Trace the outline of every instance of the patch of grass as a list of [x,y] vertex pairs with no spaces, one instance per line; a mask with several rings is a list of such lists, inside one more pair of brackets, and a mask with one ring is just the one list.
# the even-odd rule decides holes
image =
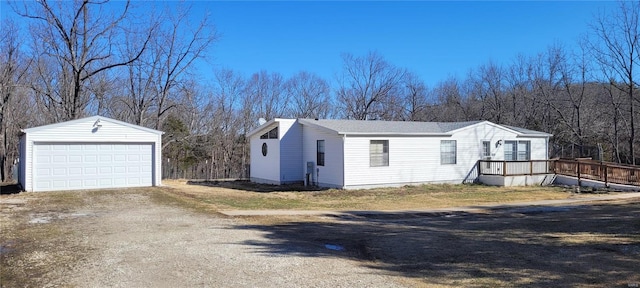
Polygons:
[[188,185],[184,183],[170,182],[174,190],[168,191],[176,199],[185,198],[202,203],[215,210],[258,210],[281,209],[304,210],[386,210],[419,209],[484,205],[528,201],[564,199],[577,196],[561,188],[555,187],[499,187],[479,185],[431,185],[409,186],[394,188],[365,189],[355,190],[341,190],[333,189],[317,191],[265,192],[254,192],[228,188],[193,185]]
[[0,223],[1,227],[0,242],[0,287],[38,287],[49,285],[53,279],[58,276],[59,269],[73,265],[82,258],[87,248],[77,244],[72,239],[77,236],[65,226],[64,221],[54,217],[50,223],[28,223],[36,215],[56,215],[65,214],[83,205],[82,192],[49,192],[47,193],[22,193],[3,197],[0,202]]
[[223,215],[216,212],[218,211],[211,205],[205,202],[198,199],[192,195],[166,187],[162,188],[155,188],[153,192],[146,194],[149,195],[152,201],[159,204],[179,207],[200,213],[211,214],[219,214],[218,217]]

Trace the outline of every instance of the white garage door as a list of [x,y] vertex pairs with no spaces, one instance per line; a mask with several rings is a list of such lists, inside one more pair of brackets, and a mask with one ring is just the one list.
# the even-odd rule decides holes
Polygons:
[[33,182],[34,191],[46,191],[107,188],[152,186],[153,162],[152,144],[126,143],[87,143],[83,144],[67,143],[35,143],[33,153],[34,157]]

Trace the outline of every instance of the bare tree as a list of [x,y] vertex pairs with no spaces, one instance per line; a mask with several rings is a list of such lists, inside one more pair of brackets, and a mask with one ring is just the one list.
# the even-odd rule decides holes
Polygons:
[[542,113],[538,116],[541,123],[542,130],[552,132],[556,126],[553,118],[554,112],[551,104],[557,96],[562,86],[562,78],[561,67],[566,61],[565,55],[562,48],[557,45],[549,47],[545,53],[540,53],[533,62],[533,68],[531,76],[533,97],[544,103],[544,107],[541,107]]
[[401,107],[402,109],[402,117],[398,120],[411,121],[427,121],[432,120],[433,115],[429,115],[428,110],[430,104],[428,98],[428,94],[429,92],[425,84],[420,80],[418,76],[413,73],[407,73],[401,83],[401,92],[403,99]]
[[291,111],[287,114],[297,118],[326,118],[330,114],[331,107],[330,90],[329,85],[325,80],[314,74],[304,71],[296,74],[285,83],[286,92],[288,93],[288,98],[291,99]]
[[472,76],[470,80],[473,81],[473,96],[479,99],[482,104],[480,118],[492,121],[498,123],[503,123],[506,109],[505,104],[505,84],[503,84],[505,77],[504,69],[500,66],[493,62],[488,63],[480,66]]
[[431,109],[430,114],[437,115],[433,118],[437,121],[466,121],[475,120],[477,116],[475,115],[474,108],[466,92],[466,85],[457,78],[453,77],[449,77],[448,79],[437,84],[431,92],[437,100],[437,105]]
[[640,10],[640,2],[634,2],[620,1],[617,13],[599,15],[592,26],[592,31],[593,37],[589,44],[595,58],[600,65],[609,67],[603,71],[610,71],[614,73],[611,77],[611,84],[618,89],[626,93],[629,117],[629,162],[635,165],[635,144],[636,140],[635,117],[636,112],[635,109],[638,100],[635,91],[637,86],[636,79],[636,68],[640,51],[640,28],[639,24]]
[[[120,118],[138,125],[157,125],[156,121],[151,119],[153,115],[150,110],[155,104],[155,98],[157,94],[155,81],[162,66],[162,57],[155,45],[158,37],[157,32],[152,37],[150,46],[137,60],[128,64],[123,68],[126,72],[121,74],[126,77],[117,77],[120,83],[127,83],[121,87],[122,93],[113,100],[122,106]],[[140,48],[141,42],[137,33],[126,33],[127,42],[123,52],[127,55],[134,55]],[[157,19],[159,16],[152,15],[153,19]]]
[[532,126],[536,124],[537,110],[537,103],[531,95],[531,62],[528,57],[522,55],[518,55],[512,64],[506,69],[505,74],[506,97],[509,101],[505,106],[505,112],[508,116],[509,120],[504,124],[511,124],[517,126]]
[[287,117],[288,108],[289,102],[288,95],[285,91],[284,83],[285,84],[283,76],[278,73],[269,73],[263,70],[252,75],[245,86],[246,90],[245,91],[246,103],[249,105],[243,109],[251,109],[254,115],[268,120],[279,117]]
[[58,120],[66,120],[75,119],[81,116],[91,97],[91,91],[87,87],[89,80],[99,74],[119,66],[124,66],[137,60],[144,51],[152,33],[149,30],[139,51],[130,57],[123,57],[114,53],[115,49],[114,44],[119,42],[119,32],[129,10],[129,2],[125,2],[121,12],[112,16],[100,8],[109,1],[93,1],[89,0],[68,2],[52,2],[44,0],[29,3],[22,6],[14,5],[14,10],[22,16],[34,20],[34,25],[31,31],[38,45],[34,47],[39,55],[46,59],[39,64],[49,67],[48,73],[54,72],[56,76],[52,78],[41,77],[41,80],[48,82],[44,89],[39,87],[34,87],[52,108],[60,112]]
[[245,82],[244,78],[231,70],[225,69],[215,71],[215,79],[212,98],[214,105],[213,117],[210,123],[212,144],[210,148],[211,154],[211,170],[210,178],[215,178],[244,177],[244,167],[247,163],[248,155],[248,144],[244,136],[245,132],[243,127],[246,125],[251,125],[254,119],[246,119],[248,123],[244,124],[245,119],[243,119],[240,109],[242,104]]
[[374,52],[370,52],[365,57],[355,57],[350,54],[343,55],[343,72],[337,93],[337,99],[340,103],[343,114],[345,118],[361,120],[371,120],[378,119],[387,120],[387,106],[398,94],[398,88],[406,72],[404,69],[398,68],[390,64],[380,55]]
[[15,148],[11,149],[17,141],[15,135],[20,128],[25,128],[12,121],[19,111],[17,103],[25,99],[18,99],[24,97],[24,93],[27,75],[31,61],[24,57],[20,48],[20,38],[18,34],[18,27],[12,21],[6,20],[2,23],[4,35],[0,40],[0,142],[0,181],[5,181],[8,177],[7,172],[12,163],[8,159],[8,154],[16,154]]
[[580,47],[580,52],[572,57],[572,61],[567,63],[568,67],[561,68],[562,78],[562,83],[565,105],[569,109],[556,110],[561,121],[565,125],[567,130],[571,131],[571,136],[579,146],[581,155],[584,153],[586,138],[589,133],[585,129],[586,121],[595,119],[595,117],[585,117],[585,104],[589,104],[595,96],[589,95],[595,88],[590,86],[588,75],[590,67],[584,47]]
[[195,26],[188,22],[192,13],[191,8],[180,6],[177,11],[170,13],[161,29],[153,42],[151,64],[158,65],[149,69],[157,69],[151,75],[155,76],[154,82],[156,89],[154,100],[155,114],[155,128],[160,129],[164,114],[176,106],[170,99],[173,89],[179,86],[182,77],[187,75],[190,69],[194,68],[192,64],[197,60],[204,58],[208,48],[218,37],[215,29],[206,16],[201,19]]

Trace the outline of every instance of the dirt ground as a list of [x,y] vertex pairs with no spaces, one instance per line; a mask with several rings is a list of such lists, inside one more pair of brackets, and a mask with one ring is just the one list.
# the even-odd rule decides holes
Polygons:
[[[67,201],[54,207],[40,202],[38,198],[53,198],[49,195],[26,193],[1,198],[2,217],[14,213],[13,221],[23,221],[17,232],[2,237],[2,287],[178,287],[405,287],[401,278],[389,276],[363,265],[355,259],[345,259],[330,252],[321,257],[310,257],[304,253],[282,253],[263,248],[259,245],[277,242],[264,236],[269,233],[256,229],[235,229],[246,226],[244,221],[203,214],[171,205],[157,204],[153,189],[131,189],[126,191],[88,192],[53,192],[57,198],[72,193],[83,199],[82,203]],[[327,250],[324,246],[312,247],[304,246],[306,253]],[[58,231],[44,234],[27,230],[54,229]],[[30,243],[24,236],[37,236],[40,240]],[[291,246],[291,251],[301,249]]]
[[225,218],[191,202],[179,202],[164,187],[124,190],[27,193],[0,196],[0,286],[5,287],[194,287],[549,287],[634,287],[640,280],[640,200],[590,203],[572,206],[499,209],[480,213],[382,213],[366,215]]

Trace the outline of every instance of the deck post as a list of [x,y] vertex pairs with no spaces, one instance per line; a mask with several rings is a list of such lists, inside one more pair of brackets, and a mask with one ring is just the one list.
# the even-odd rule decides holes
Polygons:
[[529,160],[530,166],[530,175],[533,175],[533,160]]
[[605,186],[606,187],[608,188],[609,187],[608,182],[608,165],[603,165],[604,174],[604,178]]
[[503,177],[507,175],[506,174],[507,161],[503,161],[503,175],[502,175]]
[[482,160],[478,160],[477,163],[477,177],[479,178],[481,174],[481,170]]
[[[576,167],[577,165],[577,175],[578,185],[578,189],[579,189],[580,189],[581,185],[580,165],[580,161],[578,160],[576,160],[577,164]],[[579,191],[580,191],[580,190],[577,190]]]

